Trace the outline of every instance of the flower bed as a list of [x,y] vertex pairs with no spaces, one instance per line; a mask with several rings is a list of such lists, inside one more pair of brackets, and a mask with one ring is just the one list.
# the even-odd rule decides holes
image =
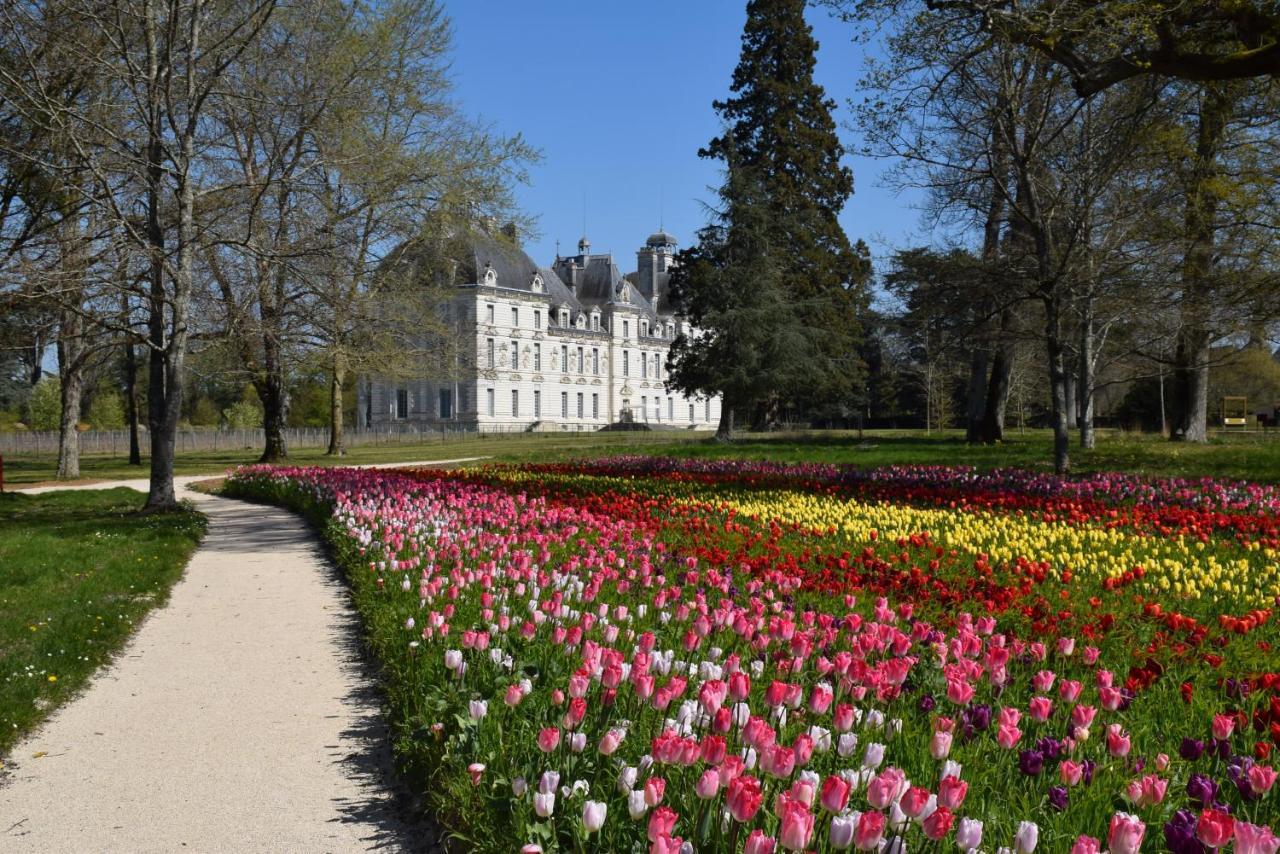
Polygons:
[[1143,480],[1116,476],[1069,482],[1020,473],[898,468],[866,472],[840,468],[617,458],[588,464],[413,473],[247,467],[228,480],[230,494],[287,504],[323,520],[383,668],[400,758],[443,824],[475,850],[722,851],[822,850],[1203,851],[1276,852],[1277,798],[1272,750],[1280,741],[1280,676],[1276,656],[1276,494],[1248,484]]

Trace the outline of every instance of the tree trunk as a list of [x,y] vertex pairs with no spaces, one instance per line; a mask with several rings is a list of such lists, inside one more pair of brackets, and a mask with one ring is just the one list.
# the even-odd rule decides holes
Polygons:
[[1012,321],[1011,316],[1012,309],[1006,309],[1000,313],[999,330],[991,366],[991,371],[985,398],[985,406],[981,423],[981,441],[985,444],[992,444],[1003,441],[1007,406],[1009,397],[1014,354],[1012,344],[1008,339]]
[[1213,280],[1215,231],[1220,189],[1216,185],[1219,175],[1218,157],[1234,103],[1230,84],[1207,84],[1200,103],[1195,154],[1187,190],[1184,222],[1186,246],[1182,264],[1183,293],[1180,302],[1180,325],[1175,356],[1174,381],[1174,413],[1171,437],[1174,441],[1207,442],[1208,371],[1213,334],[1210,327]]
[[733,440],[734,426],[734,412],[732,407],[727,400],[722,399],[721,412],[715,436],[715,441],[729,443]]
[[263,406],[264,450],[260,458],[261,463],[275,463],[288,458],[285,436],[285,430],[288,413],[288,393],[275,322],[268,311],[263,310],[263,376],[254,384]]
[[140,411],[137,387],[137,368],[136,355],[133,342],[129,339],[124,346],[126,403],[129,431],[129,465],[141,466],[141,458],[139,438]]
[[337,356],[334,360],[331,376],[330,431],[327,455],[340,456],[345,455],[343,428],[344,415],[343,411],[344,403],[343,395],[345,376],[345,361],[341,356]]
[[972,443],[983,442],[982,433],[983,415],[986,408],[986,394],[989,353],[985,348],[976,348],[971,355],[970,364],[970,373],[967,396],[966,423],[966,441]]
[[1048,359],[1048,370],[1051,399],[1051,423],[1053,431],[1053,459],[1055,473],[1064,474],[1069,470],[1069,442],[1070,434],[1067,387],[1067,373],[1065,359],[1065,350],[1061,337],[1061,310],[1059,296],[1055,293],[1044,297],[1046,317],[1045,336]]
[[1095,326],[1093,296],[1089,295],[1084,298],[1081,316],[1079,351],[1079,368],[1077,384],[1080,439],[1081,448],[1094,449],[1096,441],[1094,426],[1094,387],[1095,383],[1094,370]]
[[61,413],[60,415],[58,464],[56,477],[60,480],[80,478],[80,449],[78,425],[80,420],[83,382],[83,364],[77,351],[79,343],[64,347],[61,337],[58,345],[59,359]]

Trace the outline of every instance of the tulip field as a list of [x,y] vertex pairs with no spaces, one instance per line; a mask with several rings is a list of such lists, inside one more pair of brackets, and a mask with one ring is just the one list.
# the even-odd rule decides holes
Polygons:
[[1026,471],[931,467],[860,467],[638,457],[422,472],[244,466],[228,478],[227,495],[291,506],[316,520],[347,576],[383,679],[399,766],[438,822],[465,850],[659,852],[891,851],[1275,853],[1280,849],[1280,623],[1273,618],[1280,592],[1280,486],[1212,480],[1159,480],[1111,473],[1070,480]]

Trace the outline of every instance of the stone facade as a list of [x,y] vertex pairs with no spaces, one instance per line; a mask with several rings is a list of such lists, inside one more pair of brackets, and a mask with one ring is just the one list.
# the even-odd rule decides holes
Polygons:
[[689,398],[667,387],[667,354],[677,335],[694,333],[669,305],[667,287],[675,246],[675,239],[661,231],[651,236],[638,254],[638,271],[623,277],[609,254],[593,255],[584,237],[575,256],[558,257],[550,268],[540,268],[514,245],[483,235],[473,239],[460,266],[457,293],[447,310],[463,328],[465,357],[451,380],[426,377],[408,381],[369,377],[363,380],[358,398],[358,418],[363,425],[412,424],[422,427],[456,426],[487,432],[514,432],[532,430],[593,430],[625,420],[672,428],[714,429],[720,416],[720,398]]

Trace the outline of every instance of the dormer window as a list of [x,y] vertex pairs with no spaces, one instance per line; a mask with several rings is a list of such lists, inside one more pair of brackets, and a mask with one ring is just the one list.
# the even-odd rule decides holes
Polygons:
[[530,287],[533,292],[538,293],[542,293],[544,284],[540,273],[535,273],[532,278]]
[[600,331],[600,316],[598,312],[593,311],[591,315],[591,331]]
[[649,333],[649,326],[647,321],[640,321],[640,330],[639,335],[642,337],[647,337]]
[[559,313],[559,326],[566,328],[569,326],[569,313],[568,309],[561,309]]
[[483,276],[484,285],[489,286],[495,286],[497,283],[497,275],[495,270],[489,265],[487,263]]
[[578,329],[586,329],[586,320],[585,315],[579,314],[576,319],[576,323],[575,324]]

